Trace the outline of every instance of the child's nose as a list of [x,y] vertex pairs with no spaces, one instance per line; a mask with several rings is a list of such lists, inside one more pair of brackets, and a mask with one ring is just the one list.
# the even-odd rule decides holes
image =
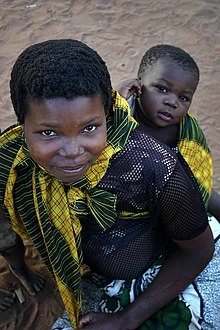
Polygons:
[[168,97],[164,100],[164,104],[167,105],[171,106],[169,107],[177,108],[178,104],[178,98],[174,95],[169,95],[169,97]]

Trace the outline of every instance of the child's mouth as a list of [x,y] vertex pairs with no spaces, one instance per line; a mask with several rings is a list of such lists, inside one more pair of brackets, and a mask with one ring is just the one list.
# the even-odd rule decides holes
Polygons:
[[168,122],[172,120],[173,119],[173,115],[171,113],[167,112],[158,112],[158,117],[163,120]]

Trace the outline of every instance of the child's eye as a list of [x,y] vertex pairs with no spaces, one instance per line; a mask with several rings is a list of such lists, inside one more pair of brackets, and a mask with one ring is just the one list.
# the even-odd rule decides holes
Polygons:
[[93,125],[89,125],[84,128],[84,132],[91,132],[95,130],[96,128],[97,127]]
[[42,131],[41,133],[43,136],[52,137],[50,136],[54,136],[57,134],[53,131],[51,130],[44,130],[46,131]]
[[166,87],[159,85],[157,85],[156,88],[157,88],[159,92],[166,93],[168,92],[168,89]]
[[182,102],[186,102],[189,101],[189,98],[183,95],[179,96],[179,98]]

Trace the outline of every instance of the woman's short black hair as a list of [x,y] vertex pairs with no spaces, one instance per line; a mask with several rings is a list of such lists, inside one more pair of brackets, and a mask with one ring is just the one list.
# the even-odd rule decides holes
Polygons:
[[156,64],[158,60],[162,58],[166,58],[171,60],[184,70],[190,71],[197,81],[198,84],[199,80],[200,75],[198,66],[194,59],[191,56],[191,55],[182,49],[178,47],[166,44],[160,44],[155,46],[154,46],[147,50],[142,59],[139,66],[138,75],[139,78],[149,69]]
[[63,97],[70,99],[81,96],[91,97],[99,95],[103,102],[105,112],[108,113],[111,103],[111,84],[110,75],[105,63],[95,50],[92,49],[81,41],[69,39],[57,39],[46,41],[32,45],[23,51],[17,59],[12,69],[10,84],[10,90],[12,103],[19,123],[23,125],[26,113],[28,110],[28,100],[38,100],[57,97]]

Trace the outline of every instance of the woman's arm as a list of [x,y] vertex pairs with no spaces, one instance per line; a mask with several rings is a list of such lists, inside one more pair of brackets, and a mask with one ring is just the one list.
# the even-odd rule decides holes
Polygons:
[[121,312],[113,314],[90,313],[80,319],[80,328],[86,327],[87,330],[108,330],[112,329],[117,330],[135,330],[145,321],[178,296],[191,283],[205,267],[211,259],[214,251],[214,241],[204,207],[198,194],[192,187],[192,183],[186,173],[179,167],[166,183],[160,195],[158,202],[158,206],[160,210],[160,222],[168,236],[172,238],[175,246],[171,254],[166,258],[165,262],[157,276],[154,280],[138,298]]
[[135,329],[143,322],[178,296],[198,275],[212,258],[214,247],[212,234],[209,225],[206,230],[196,238],[185,241],[176,241],[177,249],[166,260],[166,261],[158,275],[148,288],[139,298],[124,311],[124,315],[129,325],[133,325],[127,329]]
[[89,313],[88,315],[82,317],[80,321],[81,328],[85,325],[88,330],[94,329],[97,330],[135,330],[145,321],[179,295],[197,276],[204,268],[210,260],[212,256],[214,247],[212,234],[209,225],[206,230],[196,238],[185,241],[175,241],[177,248],[168,258],[155,279],[141,295],[137,298],[135,302],[126,307],[122,312],[114,314]]

